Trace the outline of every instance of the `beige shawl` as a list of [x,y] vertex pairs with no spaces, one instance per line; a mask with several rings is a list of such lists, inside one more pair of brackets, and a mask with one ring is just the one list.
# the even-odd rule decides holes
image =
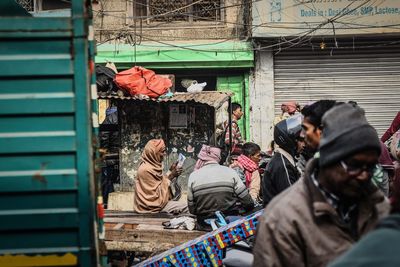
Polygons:
[[165,150],[165,145],[163,139],[153,139],[147,143],[142,154],[142,160],[139,166],[135,183],[135,193],[134,210],[139,213],[152,213],[161,211],[170,199],[170,193],[169,189],[170,181],[166,176],[163,176],[162,169],[162,151]]

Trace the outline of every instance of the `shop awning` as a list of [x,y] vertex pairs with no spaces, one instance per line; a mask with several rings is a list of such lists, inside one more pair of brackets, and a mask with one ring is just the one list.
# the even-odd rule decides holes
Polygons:
[[183,103],[192,102],[196,103],[205,104],[214,107],[215,109],[219,108],[234,94],[230,92],[210,91],[205,92],[195,93],[174,93],[173,97],[165,98],[161,98],[155,99],[149,98],[145,98],[141,95],[135,96],[99,96],[99,99],[114,99],[127,100],[142,101],[165,102],[172,102]]
[[143,43],[136,45],[108,43],[97,46],[97,50],[96,63],[114,62],[118,68],[126,69],[138,65],[153,69],[180,69],[195,68],[199,69],[234,68],[249,68],[253,67],[254,59],[254,55],[251,43],[239,41],[226,41],[214,42],[201,41],[201,43],[192,41],[194,42],[171,42],[162,44],[154,42]]

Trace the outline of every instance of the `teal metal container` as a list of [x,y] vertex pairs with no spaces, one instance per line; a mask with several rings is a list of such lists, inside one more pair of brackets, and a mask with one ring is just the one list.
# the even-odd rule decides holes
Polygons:
[[0,266],[97,266],[95,224],[95,189],[93,174],[92,120],[89,64],[93,55],[89,50],[88,29],[91,22],[88,8],[90,4],[83,1],[72,0],[71,17],[36,18],[32,17],[0,17]]

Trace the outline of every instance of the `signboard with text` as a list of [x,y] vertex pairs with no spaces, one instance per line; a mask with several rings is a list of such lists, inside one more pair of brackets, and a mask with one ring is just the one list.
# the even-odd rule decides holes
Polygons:
[[365,34],[388,33],[396,33],[400,32],[400,0],[260,0],[253,3],[252,13],[253,19],[253,37],[268,37],[322,35]]

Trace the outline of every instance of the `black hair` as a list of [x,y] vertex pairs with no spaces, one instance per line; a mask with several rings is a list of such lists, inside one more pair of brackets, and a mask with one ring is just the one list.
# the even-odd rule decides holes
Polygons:
[[232,113],[238,109],[243,107],[239,104],[240,103],[235,102],[231,104],[232,112]]
[[251,142],[246,142],[242,147],[242,152],[245,156],[249,157],[254,155],[261,150],[260,146],[256,144]]
[[301,111],[302,115],[310,121],[316,128],[320,127],[323,115],[329,110],[336,105],[337,102],[334,100],[320,100],[308,106],[305,106]]
[[348,104],[350,104],[354,107],[357,107],[358,105],[359,104],[355,101],[351,101],[353,100],[349,101],[348,100]]

